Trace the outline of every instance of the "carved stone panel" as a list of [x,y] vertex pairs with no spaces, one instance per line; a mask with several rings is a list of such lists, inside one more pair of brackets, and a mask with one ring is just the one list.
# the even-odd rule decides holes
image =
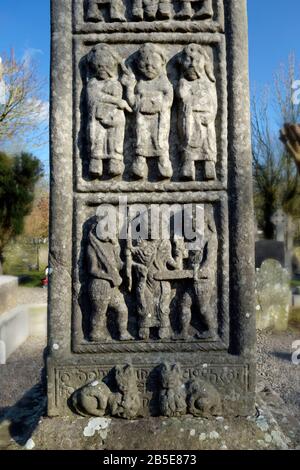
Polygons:
[[51,232],[50,237],[49,332],[47,353],[48,415],[111,416],[118,419],[136,419],[149,416],[179,417],[188,414],[199,417],[250,415],[254,411],[255,371],[254,249],[247,52],[246,1],[237,0],[52,0],[51,161]]
[[[74,249],[75,270],[74,277],[73,316],[74,321],[73,346],[75,352],[164,351],[219,350],[227,347],[229,322],[228,303],[228,268],[227,199],[223,193],[204,197],[203,203],[175,204],[139,204],[123,205],[121,209],[123,220],[121,225],[114,223],[113,233],[107,233],[106,215],[116,221],[120,215],[120,206],[95,205],[95,197],[84,203],[80,197],[76,205],[76,238],[78,242]],[[192,228],[189,235],[188,223],[197,210],[198,227]],[[136,234],[136,229],[145,222],[146,232]],[[158,238],[154,230],[168,235],[162,239]],[[160,216],[161,220],[160,227],[155,222]],[[185,225],[186,229],[182,236],[181,230]],[[115,234],[121,232],[122,240]]]
[[142,191],[227,189],[227,129],[225,44],[221,36],[193,36],[194,43],[173,45],[156,43],[156,41],[137,44],[116,45],[104,43],[86,44],[81,38],[76,40],[75,49],[76,60],[74,106],[76,113],[75,166],[78,190],[83,192],[98,191],[119,192]]

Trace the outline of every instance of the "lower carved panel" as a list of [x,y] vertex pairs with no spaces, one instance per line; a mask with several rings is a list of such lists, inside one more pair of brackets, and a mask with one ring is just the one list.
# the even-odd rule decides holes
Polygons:
[[248,415],[253,411],[252,378],[251,366],[247,364],[227,365],[221,364],[200,364],[194,367],[189,367],[179,363],[173,364],[164,363],[157,365],[141,367],[124,364],[116,366],[67,366],[63,367],[49,366],[48,375],[52,375],[55,386],[49,390],[49,415],[54,416],[69,413],[75,413],[86,416],[113,416],[121,418],[130,419],[146,416],[166,416],[171,417],[189,414],[204,417],[215,416]]

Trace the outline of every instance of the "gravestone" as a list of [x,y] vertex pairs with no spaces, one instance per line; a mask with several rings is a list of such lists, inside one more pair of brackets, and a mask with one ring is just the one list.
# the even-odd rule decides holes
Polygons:
[[273,259],[279,262],[283,268],[285,265],[285,243],[274,240],[260,240],[255,242],[255,267],[260,268],[263,262],[269,259]]
[[244,416],[254,413],[255,370],[254,245],[248,75],[246,2],[242,0],[163,1],[95,0],[52,0],[51,145],[51,214],[48,354],[47,361],[48,391],[48,413],[50,417],[76,413],[82,416],[109,416],[128,419],[151,416],[173,417],[188,414],[206,417],[217,415]]
[[261,268],[257,270],[256,279],[256,296],[257,326],[258,330],[264,330],[270,328],[274,328],[279,331],[284,331],[287,329],[289,320],[289,313],[291,302],[290,277],[288,271],[281,266],[278,261],[271,259],[263,262]]
[[292,270],[292,259],[293,257],[294,243],[295,225],[293,219],[290,215],[285,213],[282,209],[278,209],[275,213],[271,219],[271,221],[275,227],[275,231],[276,241],[284,244],[285,254],[285,262],[284,266],[288,269],[291,274]]

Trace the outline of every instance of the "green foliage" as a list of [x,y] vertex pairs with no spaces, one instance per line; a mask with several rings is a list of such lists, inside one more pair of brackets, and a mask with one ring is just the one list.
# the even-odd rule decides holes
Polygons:
[[43,175],[43,168],[41,162],[31,154],[27,153],[22,153],[15,156],[10,156],[0,151],[0,262],[3,255],[3,251],[8,242],[14,237],[22,233],[24,226],[24,219],[31,211],[34,199],[34,194],[35,186],[38,181]]

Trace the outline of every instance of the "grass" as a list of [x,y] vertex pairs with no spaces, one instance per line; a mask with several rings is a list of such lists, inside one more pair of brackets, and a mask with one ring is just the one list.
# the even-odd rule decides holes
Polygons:
[[291,283],[291,287],[300,287],[300,279],[296,280],[292,280]]

